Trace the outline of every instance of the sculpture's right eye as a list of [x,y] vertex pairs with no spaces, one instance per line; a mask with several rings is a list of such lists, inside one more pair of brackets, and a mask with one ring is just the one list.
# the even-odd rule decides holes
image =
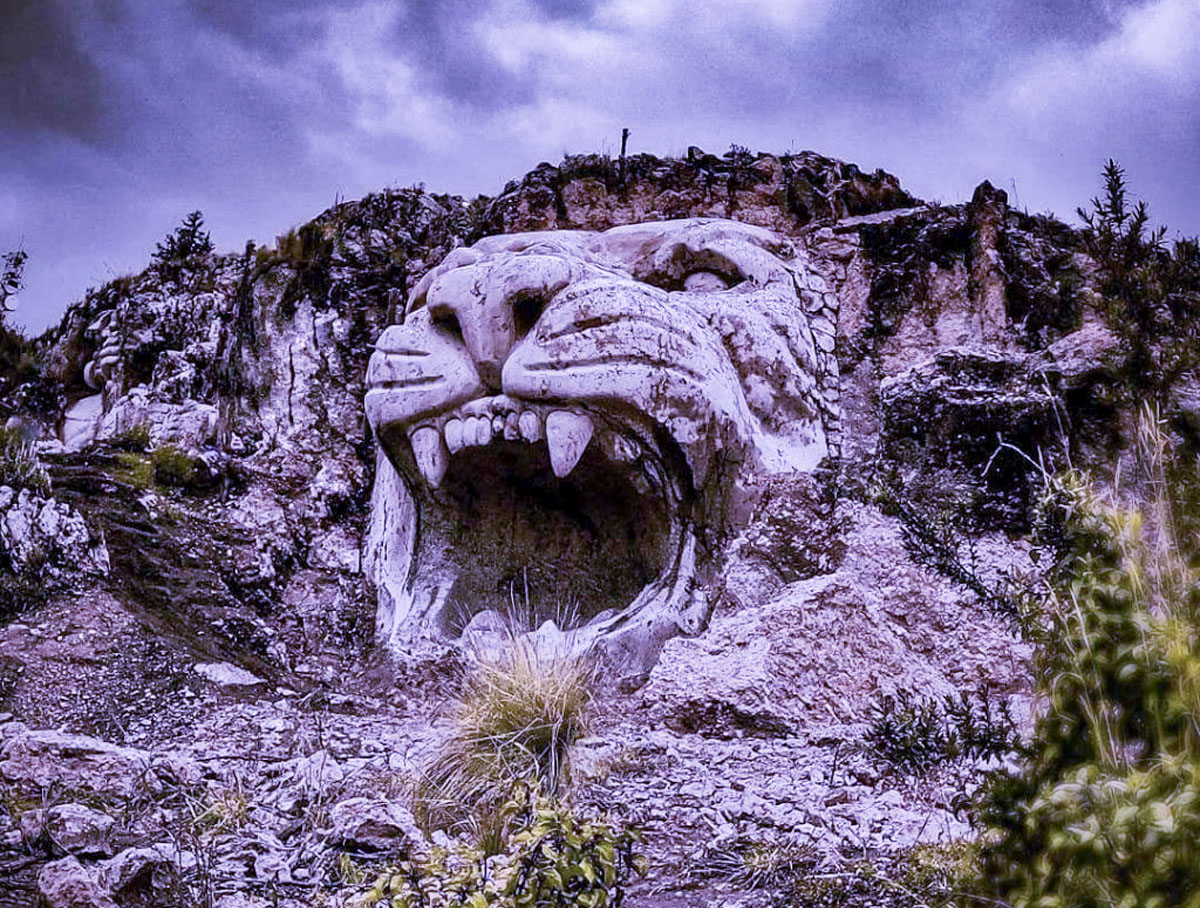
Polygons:
[[461,325],[456,314],[451,310],[446,309],[431,313],[431,322],[433,326],[439,330],[448,334],[460,341],[463,339]]

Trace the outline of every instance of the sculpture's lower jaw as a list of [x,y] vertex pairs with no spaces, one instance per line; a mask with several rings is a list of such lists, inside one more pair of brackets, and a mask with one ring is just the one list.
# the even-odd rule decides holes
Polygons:
[[651,667],[664,641],[679,632],[698,633],[708,616],[705,602],[694,586],[696,564],[690,477],[675,443],[638,421],[589,409],[596,433],[568,476],[556,477],[546,445],[499,437],[455,452],[435,489],[422,474],[406,440],[410,426],[381,431],[381,440],[396,460],[394,465],[381,456],[373,504],[368,556],[379,594],[378,633],[385,646],[398,655],[420,655],[456,642],[479,651],[500,646],[507,634],[541,630],[536,639],[573,651],[592,651],[632,672]]

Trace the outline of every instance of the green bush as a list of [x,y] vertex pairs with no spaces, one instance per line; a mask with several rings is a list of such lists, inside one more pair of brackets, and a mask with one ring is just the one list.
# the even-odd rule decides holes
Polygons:
[[178,228],[157,244],[152,259],[154,267],[163,281],[187,285],[196,290],[204,280],[211,279],[212,271],[211,258],[214,248],[210,235],[204,228],[203,214],[197,210],[188,214]]
[[987,830],[983,850],[985,880],[1008,905],[1044,908],[1089,908],[1099,906],[1200,906],[1200,575],[1195,558],[1195,540],[1178,533],[1177,503],[1167,479],[1170,455],[1158,422],[1146,411],[1139,434],[1145,500],[1140,508],[1124,507],[1099,493],[1078,473],[1048,481],[1040,527],[1059,554],[1044,595],[1035,604],[1042,631],[1037,638],[1040,688],[1047,705],[1036,726],[1034,742],[1023,770],[994,780],[982,804]]
[[871,720],[863,742],[866,749],[882,762],[904,772],[923,773],[944,762],[959,759],[983,759],[1006,756],[1019,750],[1021,743],[1006,701],[995,707],[985,684],[981,684],[975,693],[961,692],[956,696],[947,694],[942,699],[921,697],[904,688],[894,696],[884,695],[872,705]]
[[618,831],[604,822],[579,821],[559,803],[538,795],[536,786],[518,783],[509,801],[498,808],[509,834],[500,853],[490,857],[486,849],[463,845],[450,850],[436,849],[424,860],[405,863],[382,875],[358,903],[366,908],[446,908],[453,906],[479,908],[620,908],[631,871],[645,874],[644,859],[634,851],[639,836],[628,830]]
[[506,653],[495,662],[479,662],[469,674],[451,711],[453,729],[418,785],[414,804],[416,817],[428,829],[442,828],[455,832],[488,828],[491,842],[496,840],[496,810],[517,782],[536,782],[549,797],[561,795],[569,776],[569,751],[572,744],[586,734],[594,671],[588,660],[566,652],[540,652],[534,643],[513,634]]

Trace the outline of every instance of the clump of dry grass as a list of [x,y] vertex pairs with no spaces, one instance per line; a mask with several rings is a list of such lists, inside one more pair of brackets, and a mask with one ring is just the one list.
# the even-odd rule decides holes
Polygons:
[[518,781],[534,783],[545,796],[559,797],[569,780],[569,753],[571,745],[587,733],[589,709],[596,669],[588,658],[556,648],[538,647],[536,641],[513,634],[503,655],[489,662],[475,665],[451,709],[452,730],[418,783],[414,799],[415,817],[425,829],[445,829],[453,833],[471,831],[486,840],[499,837],[501,830],[494,827],[499,810]]

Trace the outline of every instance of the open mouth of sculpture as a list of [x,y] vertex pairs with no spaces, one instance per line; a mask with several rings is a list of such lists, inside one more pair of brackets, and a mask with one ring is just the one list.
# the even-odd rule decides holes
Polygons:
[[619,626],[649,602],[666,602],[689,590],[692,573],[691,485],[682,455],[673,439],[643,416],[589,406],[530,403],[500,395],[480,399],[415,423],[379,426],[380,436],[418,503],[419,523],[413,562],[417,597],[439,602],[431,615],[441,633],[455,638],[480,613],[497,612],[512,624],[532,629],[551,619],[562,630]]

